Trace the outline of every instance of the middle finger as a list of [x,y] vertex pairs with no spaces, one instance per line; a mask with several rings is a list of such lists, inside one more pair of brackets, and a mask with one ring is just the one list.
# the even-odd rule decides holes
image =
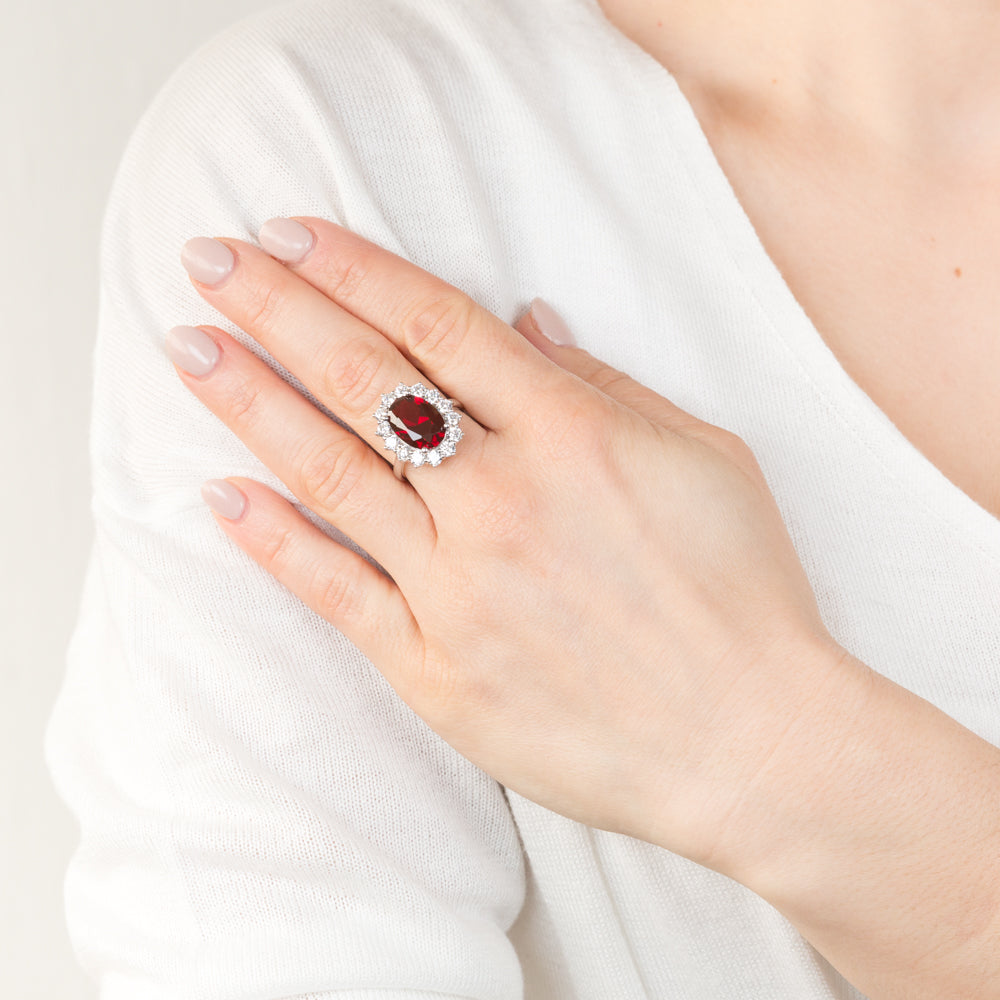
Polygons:
[[[181,258],[201,296],[253,337],[320,400],[391,464],[394,456],[386,447],[373,413],[382,405],[382,397],[400,385],[433,384],[380,333],[336,304],[323,293],[258,248],[239,240],[196,237],[185,245]],[[407,477],[425,500],[434,495],[454,495],[453,464],[442,458],[442,468],[427,472],[406,464]],[[488,431],[464,413],[458,428],[462,436],[455,446],[465,460],[482,451]]]

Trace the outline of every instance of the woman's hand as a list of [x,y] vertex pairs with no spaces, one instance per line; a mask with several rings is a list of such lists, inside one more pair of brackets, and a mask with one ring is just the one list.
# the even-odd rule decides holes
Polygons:
[[[858,666],[825,630],[811,589],[759,467],[741,438],[694,417],[580,349],[547,343],[526,320],[513,329],[452,286],[330,221],[301,216],[299,224],[272,219],[260,239],[287,263],[242,240],[197,238],[185,246],[184,259],[203,298],[254,338],[356,433],[330,420],[235,339],[213,326],[170,332],[167,345],[185,384],[313,511],[358,542],[391,576],[318,530],[277,493],[250,479],[232,478],[249,501],[218,522],[232,540],[364,652],[409,705],[462,754],[519,794],[585,824],[638,837],[729,873],[765,846],[777,798],[801,795],[812,778],[801,748],[819,744],[830,704],[860,691]],[[435,467],[408,467],[409,482],[396,479],[374,417],[384,392],[423,381],[464,406],[456,452]],[[204,495],[224,501],[226,487],[216,482]]]

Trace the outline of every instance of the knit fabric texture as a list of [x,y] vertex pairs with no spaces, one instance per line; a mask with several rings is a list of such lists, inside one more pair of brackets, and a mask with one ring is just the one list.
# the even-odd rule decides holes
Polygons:
[[63,683],[46,729],[45,754],[58,792],[80,823],[80,843],[65,876],[65,905],[73,946],[104,1000],[787,1000],[856,1000],[859,996],[772,906],[739,884],[654,845],[572,822],[504,788],[434,734],[347,639],[270,576],[220,530],[198,492],[205,478],[247,475],[275,488],[332,538],[358,547],[308,509],[181,383],[162,346],[171,325],[212,323],[231,333],[332,418],[296,377],[196,294],[178,260],[183,242],[196,235],[254,238],[272,216],[313,215],[332,219],[443,278],[510,323],[540,294],[565,318],[580,345],[698,417],[739,434],[759,459],[833,637],[857,657],[996,744],[1000,742],[1000,522],[954,485],[909,442],[840,366],[770,260],[671,73],[609,24],[594,0],[313,0],[279,6],[237,22],[184,60],[146,110],[123,155],[103,221],[91,436],[94,541]]

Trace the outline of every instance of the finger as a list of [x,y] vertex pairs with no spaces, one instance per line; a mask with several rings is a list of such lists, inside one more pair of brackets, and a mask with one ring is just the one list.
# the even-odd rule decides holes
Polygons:
[[[164,345],[184,384],[270,468],[307,507],[348,535],[400,581],[412,579],[425,565],[436,534],[431,514],[419,495],[408,485],[397,480],[390,469],[360,438],[327,417],[236,339],[215,327],[176,327],[168,333]],[[215,367],[196,375],[184,370],[193,352],[210,363],[214,354]]]
[[[345,310],[384,334],[443,391],[461,400],[468,412],[486,427],[500,432],[515,421],[527,421],[533,409],[549,404],[553,392],[565,391],[566,380],[558,368],[537,355],[509,325],[482,307],[461,290],[399,256],[330,221],[314,217],[268,220],[258,233],[262,245]],[[302,245],[287,240],[295,225],[304,226],[313,236],[312,247],[303,259],[293,260]]]
[[[425,378],[386,338],[364,322],[341,309],[325,295],[258,248],[235,239],[216,240],[198,236],[185,245],[181,258],[201,296],[255,339],[288,370],[294,373],[320,402],[338,415],[388,462],[393,456],[381,434],[394,446],[414,441],[403,421],[376,420],[375,412],[383,409],[382,397],[400,385],[420,384]],[[434,492],[454,493],[450,459],[459,438],[463,438],[460,449],[467,454],[482,451],[486,431],[467,416],[457,425],[430,436],[436,444],[446,444],[446,452],[439,449],[431,463],[442,458],[444,468],[425,475],[407,465],[407,476],[425,497]],[[197,276],[210,277],[204,265],[222,261],[222,278],[209,286]],[[427,455],[436,448],[427,446]]]
[[576,345],[555,343],[542,328],[542,324],[555,329],[557,339],[564,339],[565,323],[544,300],[535,299],[530,308],[513,326],[541,352],[565,370],[570,372],[619,402],[631,408],[650,421],[678,433],[696,431],[708,425],[626,374],[599,360]]
[[260,483],[240,476],[208,481],[202,487],[203,498],[212,505],[229,500],[225,484],[236,487],[245,497],[242,513],[226,507],[226,514],[240,513],[235,520],[213,510],[213,515],[224,532],[243,550],[316,613],[339,629],[383,674],[405,701],[414,696],[411,690],[425,656],[421,632],[399,587],[359,554],[333,540],[300,514],[286,499]]

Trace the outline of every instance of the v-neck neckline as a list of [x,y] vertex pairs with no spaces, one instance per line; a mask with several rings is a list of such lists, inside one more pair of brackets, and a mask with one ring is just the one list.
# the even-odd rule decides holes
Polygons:
[[780,342],[796,358],[814,390],[832,413],[859,444],[875,454],[886,475],[894,478],[909,496],[994,558],[1000,560],[1000,520],[953,482],[900,431],[887,415],[851,377],[823,339],[767,251],[725,173],[692,106],[670,70],[621,31],[607,17],[597,0],[572,0],[589,8],[595,19],[595,29],[606,32],[610,42],[618,47],[622,65],[629,71],[657,127],[650,130],[651,141],[669,140],[671,153],[680,157],[706,214],[720,237],[719,241]]

